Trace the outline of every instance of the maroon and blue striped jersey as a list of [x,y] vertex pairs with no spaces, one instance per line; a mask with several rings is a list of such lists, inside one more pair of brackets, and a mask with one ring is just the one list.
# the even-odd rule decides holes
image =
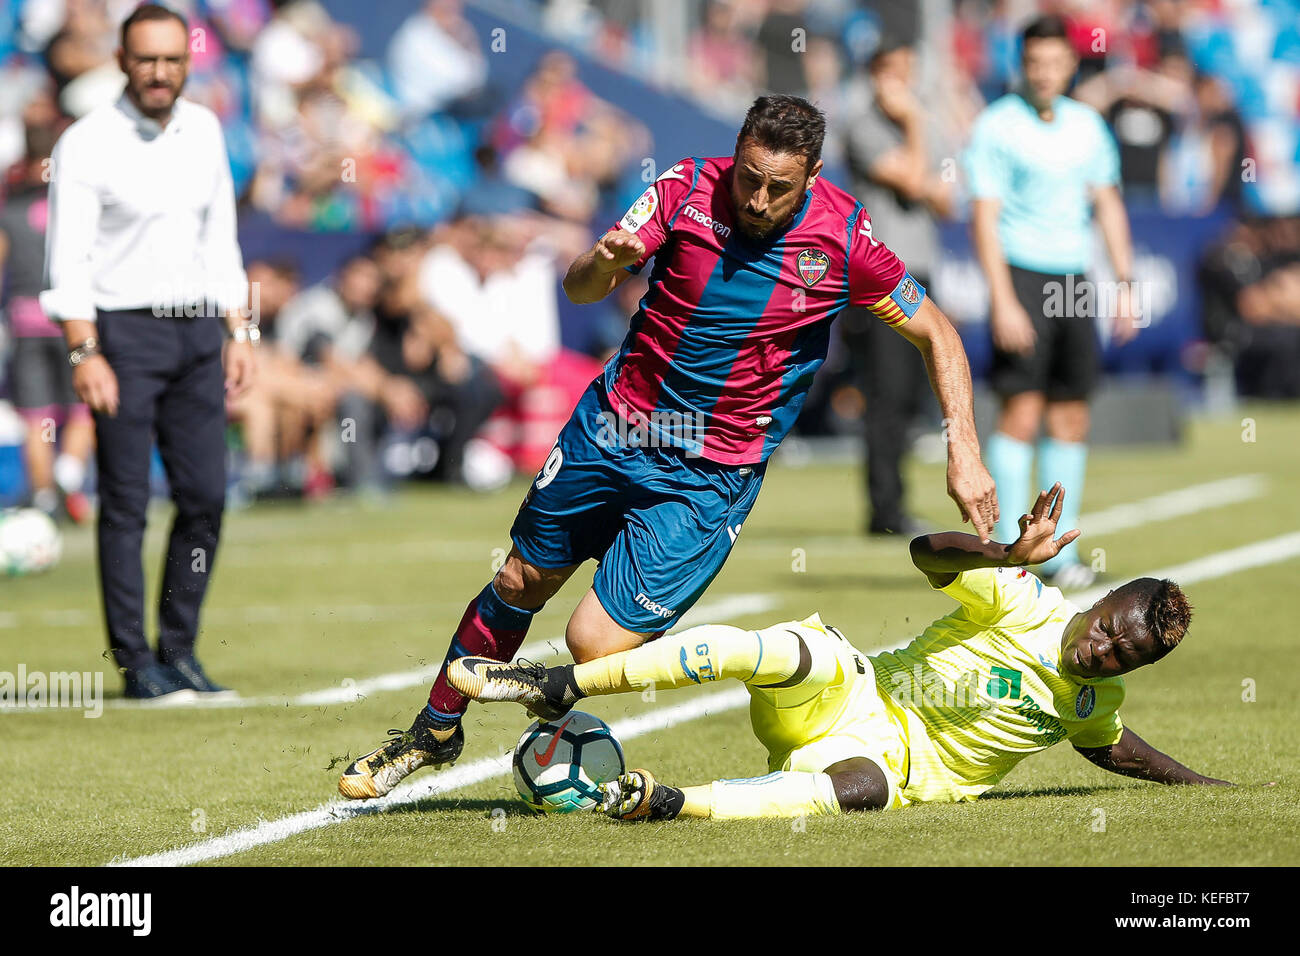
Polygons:
[[623,419],[693,454],[721,463],[740,466],[765,461],[797,419],[815,372],[827,355],[831,321],[846,305],[863,306],[894,328],[906,322],[920,306],[926,291],[908,274],[902,261],[872,234],[868,213],[851,195],[819,177],[790,223],[773,236],[748,241],[737,227],[731,188],[733,158],[687,158],[661,174],[613,228],[635,233],[645,245],[645,255],[629,269],[638,273],[651,258],[655,259],[648,287],[622,346],[604,369],[604,385],[611,406]]

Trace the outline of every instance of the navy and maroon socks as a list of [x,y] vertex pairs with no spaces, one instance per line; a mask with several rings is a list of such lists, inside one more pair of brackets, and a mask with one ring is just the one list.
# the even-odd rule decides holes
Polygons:
[[529,610],[513,607],[501,599],[490,582],[468,606],[453,637],[442,667],[430,691],[426,713],[435,724],[451,725],[461,718],[468,705],[468,700],[447,682],[447,669],[452,661],[465,656],[481,656],[503,661],[511,661],[522,644],[533,616],[540,608]]

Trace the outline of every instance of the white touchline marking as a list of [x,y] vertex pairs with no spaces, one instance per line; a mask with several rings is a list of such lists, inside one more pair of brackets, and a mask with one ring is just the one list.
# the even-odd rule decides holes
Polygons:
[[[273,821],[267,821],[189,846],[146,856],[113,860],[108,867],[152,867],[192,865],[242,852],[258,846],[280,841],[303,832],[362,816],[375,814],[502,776],[510,773],[512,753],[478,760],[464,766],[426,776],[420,780],[397,788],[386,797],[361,801],[336,801]],[[626,741],[691,720],[744,706],[749,700],[748,691],[742,686],[697,697],[677,705],[663,707],[612,723],[611,728],[617,738]]]
[[[1132,576],[1137,577],[1170,578],[1180,585],[1186,585],[1223,576],[1240,571],[1276,563],[1300,556],[1300,530],[1272,538],[1209,555],[1179,564]],[[1067,596],[1076,605],[1086,608],[1114,588],[1114,584],[1106,584]]]
[[[1081,515],[1077,523],[1085,538],[1135,528],[1150,523],[1181,517],[1232,504],[1238,504],[1264,495],[1268,489],[1268,479],[1262,474],[1246,474],[1212,481],[1158,494],[1132,502],[1117,505]],[[815,548],[820,552],[847,551],[857,553],[878,553],[897,549],[897,542],[884,540],[874,541],[821,536],[810,538],[805,545],[810,551]],[[751,545],[750,550],[786,551],[782,545]]]
[[[424,603],[382,605],[366,604],[331,605],[308,609],[276,605],[248,605],[240,607],[214,607],[205,609],[203,616],[204,624],[275,623],[290,621],[315,624],[343,624],[366,623],[381,620],[421,620],[453,606],[449,604]],[[30,622],[33,618],[43,627],[79,628],[97,623],[100,619],[97,614],[79,608],[28,612],[26,616]],[[0,613],[0,628],[15,628],[21,625],[20,615],[13,612]]]
[[[440,661],[418,669],[389,673],[359,680],[346,679],[342,684],[290,696],[233,697],[208,700],[200,698],[173,702],[168,700],[141,702],[117,698],[104,701],[105,709],[219,709],[323,705],[356,702],[376,693],[399,690],[431,683],[442,666]],[[780,605],[779,600],[767,594],[750,593],[729,596],[700,603],[683,615],[672,631],[712,621],[724,621],[746,614],[764,613]],[[560,635],[524,645],[516,656],[537,661],[564,653],[564,637]],[[52,709],[38,710],[0,705],[0,714],[56,712]]]
[[1144,499],[1114,506],[1080,516],[1078,523],[1085,536],[1097,535],[1134,528],[1151,522],[1186,516],[1208,509],[1242,502],[1263,495],[1269,486],[1265,476],[1258,474],[1247,474],[1209,482],[1158,494]]
[[[369,801],[327,804],[318,808],[252,826],[177,849],[135,858],[114,859],[109,866],[183,866],[231,855],[364,814],[377,813],[433,795],[446,793],[506,774],[510,769],[510,754],[480,760],[466,766],[429,775],[419,781],[396,789],[385,798]],[[1151,572],[1150,577],[1169,577],[1185,585],[1300,556],[1300,530]],[[678,705],[663,707],[611,724],[613,730],[620,739],[630,739],[708,715],[726,712],[749,705],[749,693],[743,686],[709,694]],[[1075,604],[1090,603],[1109,589],[1095,588],[1075,596]]]

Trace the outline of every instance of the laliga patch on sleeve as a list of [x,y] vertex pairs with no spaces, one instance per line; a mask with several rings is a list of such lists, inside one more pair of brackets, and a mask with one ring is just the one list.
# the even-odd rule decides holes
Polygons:
[[647,222],[651,219],[658,207],[658,202],[657,192],[653,184],[646,189],[625,214],[620,221],[620,226],[626,231],[635,233]]
[[911,318],[919,307],[926,293],[925,289],[906,271],[903,277],[895,288],[890,297],[908,318]]

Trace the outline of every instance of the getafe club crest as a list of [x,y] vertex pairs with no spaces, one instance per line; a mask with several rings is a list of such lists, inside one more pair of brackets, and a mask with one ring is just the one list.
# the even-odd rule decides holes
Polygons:
[[814,249],[805,249],[798,254],[797,261],[797,267],[800,275],[807,286],[811,287],[816,285],[825,275],[829,266],[829,258],[824,252]]
[[1095,703],[1096,693],[1094,687],[1090,686],[1083,686],[1076,697],[1075,708],[1077,719],[1086,719],[1093,711]]

